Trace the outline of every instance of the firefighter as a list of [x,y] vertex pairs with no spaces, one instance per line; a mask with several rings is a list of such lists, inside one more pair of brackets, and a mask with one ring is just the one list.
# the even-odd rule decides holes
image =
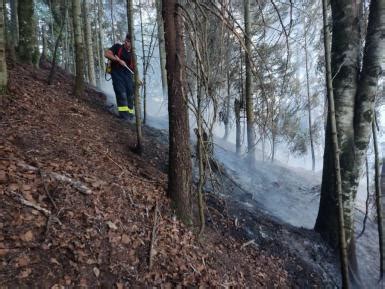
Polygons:
[[111,61],[111,76],[114,90],[116,97],[118,112],[120,118],[126,121],[133,121],[134,117],[134,71],[135,65],[131,49],[131,35],[127,34],[123,44],[116,43],[105,52],[104,56]]

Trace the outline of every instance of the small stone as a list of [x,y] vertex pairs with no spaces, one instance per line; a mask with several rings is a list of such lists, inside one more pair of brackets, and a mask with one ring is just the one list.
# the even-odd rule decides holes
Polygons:
[[94,267],[93,270],[94,273],[97,278],[98,278],[100,274],[100,270],[96,267]]
[[109,221],[108,220],[107,224],[109,228],[113,230],[117,230],[118,228],[113,222]]

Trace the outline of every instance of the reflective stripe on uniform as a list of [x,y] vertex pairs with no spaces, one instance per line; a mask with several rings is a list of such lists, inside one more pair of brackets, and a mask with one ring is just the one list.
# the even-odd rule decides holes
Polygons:
[[119,112],[128,112],[132,114],[134,113],[134,109],[131,109],[127,106],[119,106],[118,109]]
[[129,110],[128,106],[119,106],[118,109],[119,112],[128,112]]

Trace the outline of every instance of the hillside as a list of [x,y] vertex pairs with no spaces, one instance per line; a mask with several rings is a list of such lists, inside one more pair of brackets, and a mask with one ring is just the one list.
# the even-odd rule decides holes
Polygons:
[[321,278],[291,257],[283,247],[280,252],[269,247],[251,246],[237,221],[227,214],[222,200],[210,195],[209,221],[205,236],[199,241],[194,233],[195,228],[187,228],[175,218],[166,195],[167,177],[165,170],[167,163],[167,147],[157,140],[157,132],[149,128],[144,128],[144,153],[142,158],[131,151],[135,144],[135,130],[131,125],[122,123],[104,107],[104,95],[88,87],[81,99],[75,99],[72,92],[73,78],[60,70],[53,85],[46,85],[48,69],[35,70],[30,67],[9,63],[10,71],[9,93],[3,98],[0,110],[0,233],[0,288],[22,287],[57,288],[69,287],[98,288],[123,288],[157,286],[170,289],[174,285],[216,287],[299,287],[304,284],[308,286],[321,287]]

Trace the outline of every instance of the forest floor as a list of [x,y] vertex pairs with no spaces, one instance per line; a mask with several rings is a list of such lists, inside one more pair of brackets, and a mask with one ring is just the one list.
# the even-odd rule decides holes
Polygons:
[[[215,195],[208,195],[208,221],[204,236],[198,240],[195,227],[188,228],[176,219],[166,196],[167,184],[167,145],[158,139],[159,135],[152,129],[144,127],[144,152],[142,156],[135,154],[135,129],[133,125],[123,123],[106,109],[104,95],[88,87],[80,100],[72,96],[73,78],[59,70],[52,86],[47,85],[48,69],[35,70],[31,67],[9,63],[9,92],[1,100],[0,117],[0,288],[139,288],[153,286],[171,288],[177,286],[280,288],[324,288],[325,276],[299,259],[289,248],[281,246],[273,240],[255,245],[242,227],[247,217],[239,220],[228,212],[225,200]],[[257,228],[261,224],[273,231],[282,226],[261,214],[252,220]]]

